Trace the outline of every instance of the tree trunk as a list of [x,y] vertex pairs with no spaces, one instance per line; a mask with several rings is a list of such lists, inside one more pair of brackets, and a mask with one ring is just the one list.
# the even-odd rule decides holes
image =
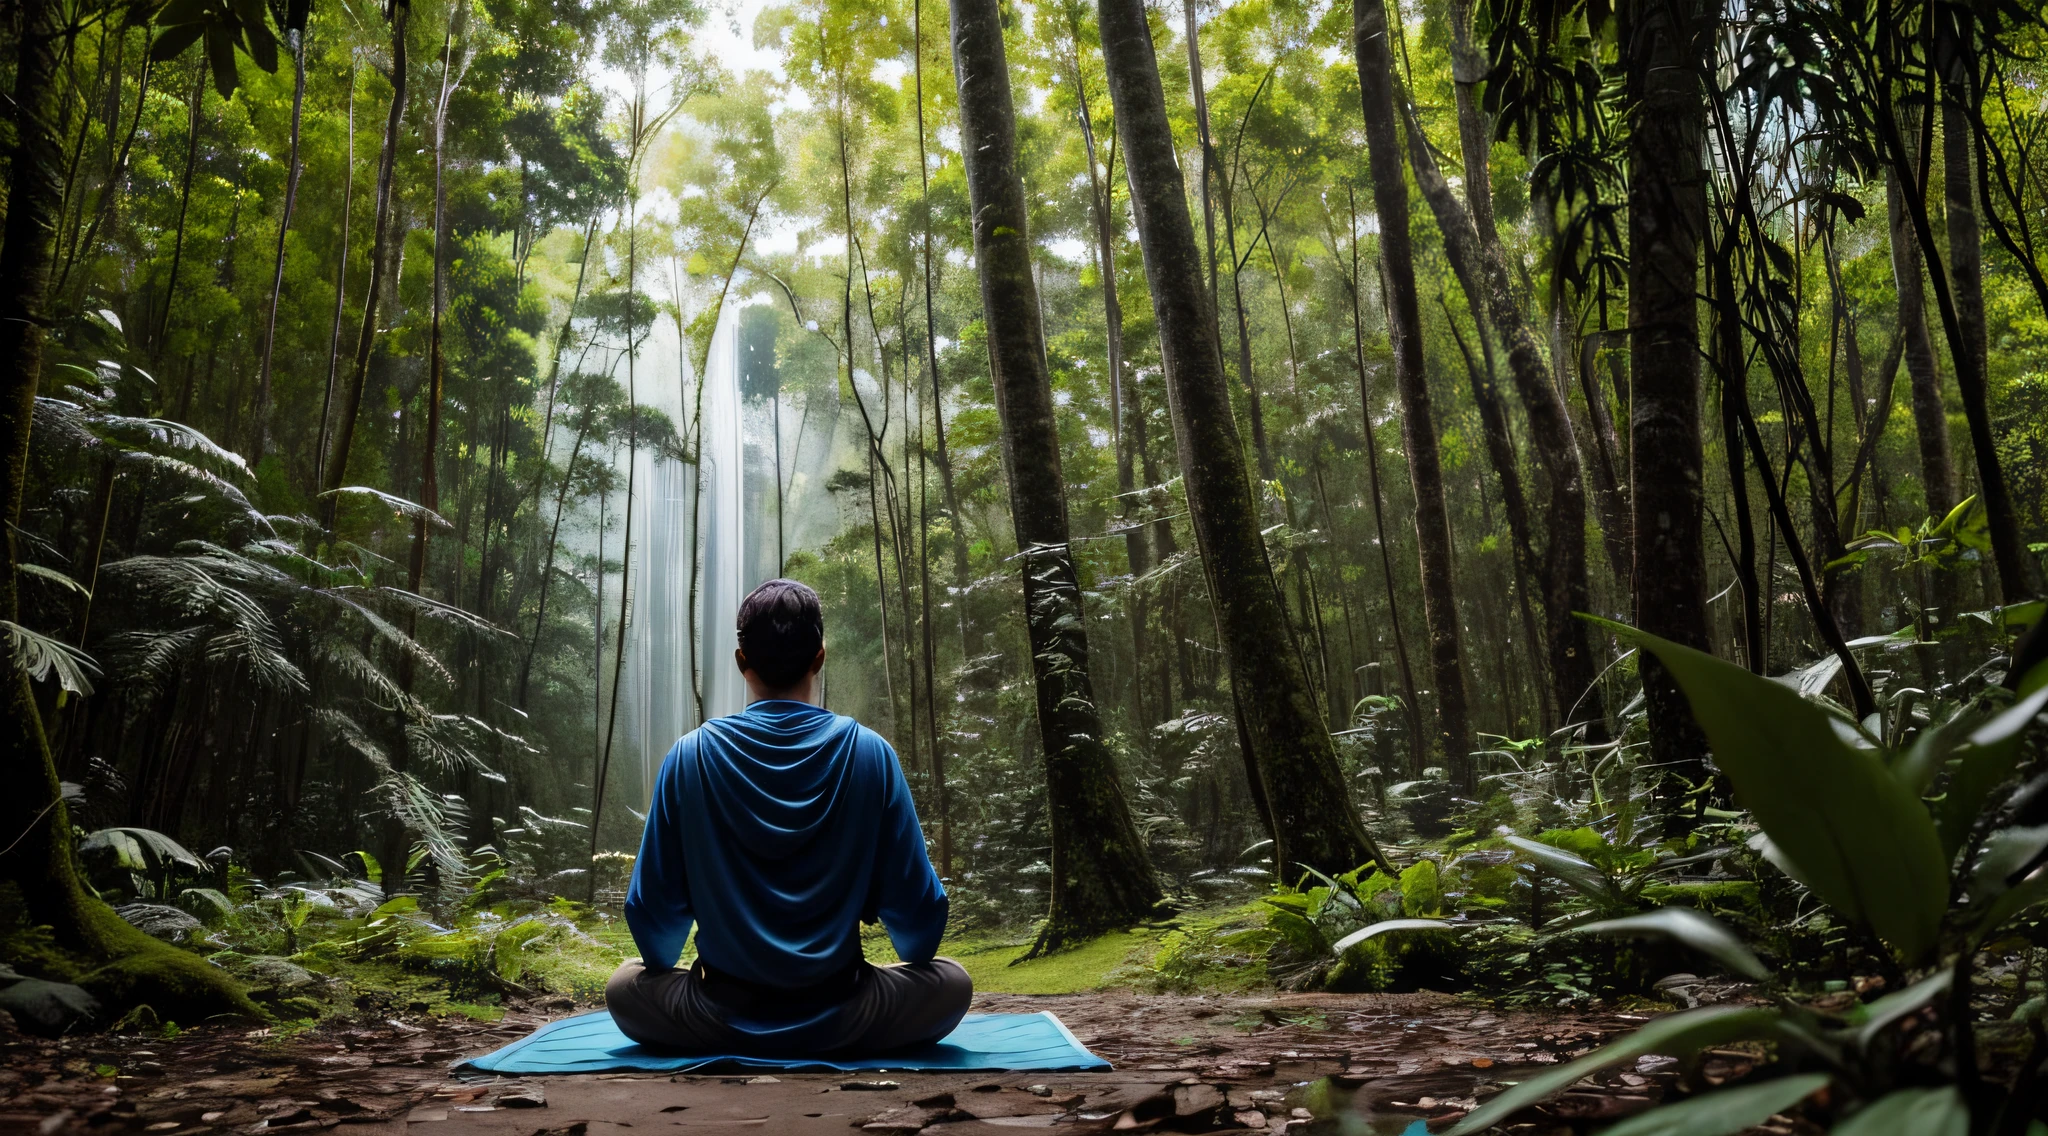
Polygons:
[[1463,163],[1466,200],[1479,237],[1487,246],[1497,248],[1499,239],[1492,204],[1490,162],[1493,134],[1493,122],[1480,106],[1474,89],[1485,79],[1489,66],[1484,53],[1476,49],[1472,39],[1472,0],[1449,0],[1448,13],[1451,35],[1451,65]]
[[[1974,139],[1969,109],[1960,101],[1962,93],[1950,87],[1943,105],[1945,219],[1954,302],[1961,332],[1963,361],[1958,367],[1982,376],[1988,373],[1988,338],[1983,287],[1982,239],[1976,208]],[[2007,594],[2008,603],[2021,597]]]
[[315,455],[315,486],[324,486],[330,436],[331,414],[335,382],[338,370],[346,291],[346,280],[354,185],[353,168],[356,77],[359,69],[359,54],[352,50],[346,117],[346,141],[343,168],[344,192],[336,271],[336,292],[331,324],[329,350]]
[[[1635,560],[1633,589],[1636,623],[1641,629],[1696,649],[1710,650],[1706,609],[1697,303],[1700,243],[1706,230],[1705,181],[1700,159],[1705,129],[1705,108],[1699,80],[1698,24],[1704,15],[1702,0],[1636,0],[1623,20],[1629,106],[1629,221],[1630,459]],[[1707,746],[1681,690],[1654,657],[1641,658],[1649,725],[1651,760],[1665,771],[1659,790],[1673,831],[1689,831],[1699,815],[1695,790],[1708,779]]]
[[1389,623],[1394,641],[1411,740],[1410,771],[1419,775],[1425,730],[1421,716],[1420,701],[1397,598],[1392,552],[1388,541],[1371,390],[1371,377],[1364,360],[1362,303],[1355,191],[1347,187],[1349,257],[1345,276],[1353,331],[1354,363],[1359,384],[1361,413],[1374,527],[1374,540],[1379,552]]
[[[468,8],[459,7],[445,34],[440,93],[434,117],[434,189],[427,410],[427,421],[422,449],[419,503],[427,510],[439,511],[438,449],[446,371],[442,320],[446,302],[446,228],[445,141],[447,104],[452,88],[451,76],[452,49]],[[423,514],[414,520],[408,572],[408,590],[418,594],[423,583],[428,548],[429,524]],[[412,632],[413,617],[408,615],[408,634]],[[469,416],[473,433],[474,413]]]
[[[268,448],[272,397],[271,380],[277,317],[285,270],[287,241],[295,206],[301,171],[300,148],[301,124],[306,81],[304,26],[302,21],[297,27],[287,29],[287,38],[294,65],[294,83],[289,135],[286,187],[275,253],[272,285],[267,310],[260,353],[251,462],[254,466],[260,463]],[[303,13],[303,5],[294,5]]]
[[[1126,390],[1124,356],[1124,322],[1116,276],[1114,233],[1115,148],[1111,147],[1101,175],[1097,171],[1097,147],[1079,53],[1080,31],[1074,28],[1074,82],[1089,169],[1090,199],[1098,269],[1102,281],[1107,369],[1110,387],[1112,431],[1118,491],[1116,513],[1123,528],[1129,572],[1135,582],[1152,569],[1153,560],[1147,526],[1134,521],[1136,486],[1134,449],[1143,437],[1143,411],[1135,389]],[[1133,653],[1132,713],[1141,725],[1146,724],[1143,676],[1148,655],[1147,610],[1142,587],[1133,584],[1129,614]],[[1160,705],[1158,719],[1168,716],[1168,706]]]
[[[261,1013],[223,972],[187,952],[144,935],[86,889],[79,876],[71,838],[72,825],[29,677],[10,650],[0,672],[6,706],[0,717],[0,765],[13,789],[0,804],[0,832],[15,834],[0,854],[0,902],[20,910],[31,924],[46,926],[62,954],[44,962],[45,977],[84,983],[111,1008],[147,1002],[163,1014],[194,1022],[225,1011],[260,1018]],[[62,97],[57,68],[67,37],[65,12],[57,0],[20,0],[11,108],[15,143],[8,165],[8,206],[0,255],[0,495],[0,519],[5,521],[6,572],[0,574],[0,619],[19,619],[17,583],[21,560],[16,527],[22,515],[32,424],[49,318],[47,305],[63,191],[63,159],[52,124]]]
[[1099,19],[1105,64],[1152,296],[1184,484],[1234,693],[1241,706],[1249,774],[1271,804],[1275,867],[1287,879],[1297,863],[1328,871],[1347,871],[1369,861],[1387,862],[1358,819],[1329,735],[1318,715],[1266,551],[1226,385],[1214,308],[1201,288],[1201,266],[1142,0],[1100,0]]
[[1163,899],[1108,748],[1092,688],[1082,598],[1071,548],[1058,432],[1027,230],[1028,209],[1017,165],[1014,114],[998,0],[951,0],[952,38],[976,257],[988,327],[988,348],[1017,543],[1022,555],[1025,614],[1033,661],[1039,729],[1046,767],[1052,869],[1050,913],[1032,950],[1036,954],[1141,920]]
[[[1891,254],[1904,344],[1904,359],[1910,382],[1911,402],[1918,440],[1921,479],[1927,512],[1938,519],[1946,516],[1957,503],[1950,432],[1935,348],[1926,319],[1922,259],[1896,173],[1886,177]],[[1944,619],[1956,613],[1944,610]]]
[[[1958,394],[1965,416],[1978,482],[1978,489],[2004,602],[2017,602],[2037,587],[2033,560],[2022,542],[2016,510],[1998,455],[1988,401],[1988,377],[1962,311],[1962,301],[1933,234],[1931,208],[1922,191],[1924,178],[1901,181],[1905,210],[1926,266],[1956,375]],[[1887,109],[1879,118],[1884,144],[1895,174],[1925,165],[1915,159],[1898,126],[1898,118]],[[1973,260],[1981,260],[1981,253],[1973,247]]]
[[410,0],[390,0],[393,93],[384,136],[375,199],[371,267],[350,381],[332,455],[327,463],[321,523],[332,541],[338,502],[337,492],[344,484],[355,431],[364,396],[390,250],[393,181],[407,85],[406,31],[410,14]]
[[[935,444],[932,452],[940,469],[942,492],[952,536],[955,623],[963,664],[968,655],[966,600],[970,574],[966,539],[945,442],[943,398],[936,340],[931,214],[929,196],[930,166],[927,153],[922,72],[922,0],[914,0],[914,87],[920,171],[922,301],[924,306],[926,363],[931,385],[931,411]],[[921,527],[920,573],[924,584],[924,640],[926,657],[927,711],[932,749],[933,792],[938,812],[941,878],[950,878],[952,862],[951,796],[947,783],[947,739],[940,730],[933,680],[937,662],[932,640],[930,607],[929,508],[927,503]],[[925,452],[919,423],[920,497],[928,484],[922,460]],[[778,488],[778,549],[780,553],[782,499]],[[776,436],[780,445],[779,399]],[[778,487],[781,466],[778,448]],[[784,563],[779,557],[778,574]]]
[[594,407],[586,406],[583,410],[574,443],[564,469],[539,575],[539,589],[533,638],[524,654],[519,679],[517,706],[523,711],[527,706],[532,666],[543,632],[555,557],[567,497],[581,449],[595,415]]
[[1414,493],[1424,612],[1430,639],[1439,744],[1455,786],[1468,794],[1475,791],[1466,687],[1455,597],[1450,534],[1435,418],[1424,363],[1419,303],[1415,286],[1407,188],[1395,104],[1394,78],[1385,5],[1379,0],[1355,0],[1353,34],[1381,251],[1381,265],[1388,292],[1388,321],[1397,390],[1402,403],[1403,435]]
[[[1525,617],[1525,633],[1533,656],[1543,670],[1540,653],[1542,640],[1530,615],[1526,596],[1532,588],[1544,593],[1545,568],[1535,551],[1529,511],[1521,480],[1517,455],[1509,429],[1506,406],[1495,385],[1490,353],[1484,363],[1474,357],[1454,319],[1450,325],[1466,367],[1474,402],[1480,417],[1488,458],[1500,482],[1503,508],[1508,521],[1513,564],[1522,586],[1516,589]],[[1562,713],[1571,713],[1570,695],[1558,699]],[[1547,736],[1555,727],[1546,711],[1544,732]],[[1486,328],[1476,311],[1473,317],[1482,336]],[[1541,703],[1543,682],[1536,683]],[[1493,525],[1489,517],[1486,527],[1490,531]],[[1446,305],[1446,320],[1452,317]]]
[[[1524,319],[1525,310],[1497,239],[1490,239],[1465,210],[1438,169],[1412,107],[1406,121],[1410,162],[1423,195],[1435,214],[1450,258],[1475,314],[1480,309],[1507,350],[1509,370],[1526,413],[1545,491],[1543,560],[1535,579],[1542,589],[1549,676],[1557,710],[1565,724],[1584,723],[1588,743],[1606,742],[1605,709],[1597,683],[1598,672],[1586,624],[1575,613],[1591,610],[1585,537],[1586,505],[1584,482],[1566,403],[1535,334]],[[1509,501],[1511,511],[1520,507],[1519,501]],[[1468,172],[1468,192],[1474,175]]]
[[195,82],[188,121],[187,152],[180,183],[179,206],[174,232],[173,256],[163,297],[163,306],[149,344],[152,358],[161,361],[182,264],[192,181],[196,161],[207,70],[206,62],[202,60],[195,65]]
[[[1714,351],[1719,380],[1723,447],[1737,531],[1737,546],[1731,559],[1741,593],[1739,628],[1745,664],[1753,673],[1765,674],[1768,655],[1764,640],[1763,606],[1766,599],[1757,570],[1754,524],[1749,495],[1740,406],[1746,402],[1747,365],[1742,349],[1741,330],[1732,300],[1732,289],[1725,270],[1716,272],[1716,281],[1727,294],[1717,296]],[[1725,248],[1717,251],[1716,262],[1724,265],[1733,253]]]

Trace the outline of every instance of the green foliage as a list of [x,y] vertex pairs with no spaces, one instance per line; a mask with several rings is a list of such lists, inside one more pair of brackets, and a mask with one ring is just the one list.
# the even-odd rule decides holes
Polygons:
[[161,29],[150,49],[150,58],[158,63],[174,59],[194,44],[202,42],[205,61],[213,75],[215,89],[222,99],[230,98],[240,83],[235,61],[237,51],[247,55],[262,71],[275,72],[278,65],[277,42],[269,27],[266,8],[260,0],[170,0],[155,11],[154,19]]
[[[1521,1082],[1460,1121],[1453,1134],[1473,1133],[1593,1071],[1647,1052],[1680,1053],[1737,1040],[1771,1043],[1780,1053],[1771,1079],[1738,1091],[1722,1090],[1636,1118],[1626,1132],[1729,1132],[1778,1086],[1793,1101],[1837,1080],[1866,1103],[1835,1131],[1957,1132],[2000,1124],[2023,1097],[1977,1090],[1967,1099],[1955,1085],[1890,1089],[1907,1080],[1941,1075],[1974,1089],[1979,1085],[1975,1019],[1968,998],[1977,951],[2008,922],[2048,896],[2041,886],[2044,841],[2011,823],[2012,808],[1984,806],[1995,785],[2009,779],[2018,738],[2048,705],[2048,696],[2030,696],[1998,718],[1967,709],[1963,726],[1931,722],[1906,751],[1892,750],[1858,724],[1767,679],[1630,628],[1616,632],[1654,652],[1678,680],[1740,800],[1752,806],[1772,861],[1851,922],[1868,926],[1924,978],[1838,1017],[1786,998],[1772,1008],[1718,1008],[1665,1018],[1572,1063]],[[1738,972],[1769,983],[1776,977],[1733,932],[1709,915],[1677,907],[1580,927],[1587,934],[1670,937]],[[1932,1006],[1963,1066],[1939,1070],[1911,1061],[1900,1025]],[[1963,859],[1953,870],[1970,885],[1951,889],[1951,863],[1935,830],[1938,813],[1967,836],[1953,846]],[[1907,848],[1888,859],[1875,853],[1886,830]],[[1937,902],[1927,908],[1915,871],[1930,876]],[[1798,1080],[1814,1065],[1826,1069],[1817,1081]],[[1944,783],[1950,792],[1927,802],[1923,798]]]

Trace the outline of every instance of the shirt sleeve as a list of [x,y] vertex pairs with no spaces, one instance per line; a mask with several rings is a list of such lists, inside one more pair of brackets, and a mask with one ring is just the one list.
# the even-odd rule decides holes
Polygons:
[[885,799],[876,867],[877,913],[900,959],[908,963],[928,962],[935,956],[946,927],[949,901],[927,854],[923,832],[897,756],[885,741],[874,739],[884,754]]
[[683,847],[680,772],[684,741],[679,741],[663,762],[657,779],[624,907],[625,918],[644,965],[653,970],[672,969],[680,957],[695,923],[690,899]]

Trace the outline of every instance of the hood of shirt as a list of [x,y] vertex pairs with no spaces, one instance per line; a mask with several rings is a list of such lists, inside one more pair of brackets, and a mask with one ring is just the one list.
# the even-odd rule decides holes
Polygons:
[[854,721],[808,703],[785,700],[756,701],[740,714],[706,721],[697,735],[697,767],[704,806],[715,816],[724,834],[752,856],[772,860],[784,859],[816,843],[828,822],[844,822],[849,816],[832,808],[842,792],[849,791],[859,729]]

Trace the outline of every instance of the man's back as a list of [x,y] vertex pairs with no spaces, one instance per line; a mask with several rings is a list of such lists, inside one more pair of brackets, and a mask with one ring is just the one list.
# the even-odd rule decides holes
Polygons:
[[[606,985],[606,1003],[620,1029],[639,1042],[702,1054],[747,1053],[791,1055],[850,1050],[882,1052],[941,1039],[961,1021],[972,997],[972,978],[955,961],[934,957],[946,923],[947,897],[931,866],[905,779],[892,748],[873,732],[817,706],[824,653],[822,608],[815,592],[801,583],[777,578],[757,587],[739,606],[735,660],[755,701],[742,713],[707,722],[675,745],[658,775],[624,913],[642,957],[623,963]],[[857,924],[879,919],[905,962],[878,968],[862,959]],[[674,968],[696,923],[698,960],[688,971]]]
[[673,747],[658,776],[626,906],[628,924],[649,967],[673,966],[696,922],[698,957],[712,970],[764,988],[802,989],[826,982],[860,961],[857,922],[881,920],[903,960],[920,963],[933,958],[944,928],[948,901],[926,854],[914,807],[894,753],[883,739],[850,719],[797,700],[756,701],[740,714],[707,722]]

